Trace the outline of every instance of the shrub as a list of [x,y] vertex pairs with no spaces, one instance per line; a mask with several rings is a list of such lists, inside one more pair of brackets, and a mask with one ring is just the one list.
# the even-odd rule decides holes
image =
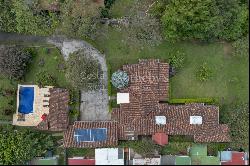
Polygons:
[[1,73],[12,79],[21,79],[24,75],[26,71],[28,65],[32,58],[32,55],[27,51],[20,47],[10,46],[0,46],[0,73]]
[[112,74],[111,83],[112,81],[113,86],[119,89],[123,88],[127,86],[129,82],[129,78],[127,73],[123,71],[119,70],[117,71],[116,72]]
[[112,76],[111,71],[111,66],[108,62],[107,66],[108,70],[108,86],[107,84],[108,88],[107,86],[108,90],[108,95],[111,96],[112,95],[112,91],[111,78],[111,74]]
[[46,71],[45,70],[38,72],[35,76],[35,83],[42,87],[47,86],[55,86],[57,85],[57,81],[56,81],[55,77],[54,77],[49,73]]
[[174,68],[178,70],[178,69],[182,68],[184,63],[185,55],[183,52],[177,51],[173,53],[171,53],[169,60],[169,64],[174,67]]
[[104,0],[104,2],[105,8],[110,9],[113,4],[115,1],[116,0]]
[[67,151],[67,156],[71,157],[80,156],[78,157],[89,156],[94,156],[95,150],[96,149],[82,148],[68,148]]
[[234,101],[234,102],[228,105],[223,105],[223,106],[220,112],[220,120],[222,123],[226,123],[229,125],[231,137],[232,142],[230,142],[230,148],[232,148],[234,150],[238,150],[241,148],[245,150],[248,150],[249,148],[249,102],[244,102]]
[[111,17],[110,14],[109,9],[105,8],[101,8],[100,13],[100,17],[103,18],[110,18]]
[[184,155],[188,155],[187,150],[187,148],[191,146],[192,144],[192,142],[169,142],[168,144],[161,148],[160,154],[163,155],[180,155],[180,154]]
[[239,39],[232,43],[232,46],[234,50],[233,51],[233,56],[244,57],[244,56],[248,56],[249,54],[248,55],[249,51],[249,36]]
[[215,99],[213,98],[195,98],[191,99],[193,98],[190,98],[186,99],[171,99],[170,98],[169,103],[174,104],[179,104],[194,103],[208,103],[212,104],[210,103],[215,103]]
[[142,139],[144,140],[130,141],[119,141],[119,147],[128,147],[133,149],[134,151],[143,156],[149,156],[153,154],[154,154],[155,150],[159,150],[161,148],[150,139]]
[[77,117],[81,114],[80,113],[78,110],[74,109],[72,110],[70,110],[69,114],[73,117]]
[[196,75],[197,79],[198,79],[203,82],[204,81],[206,81],[210,79],[212,75],[212,71],[207,65],[207,63],[203,63],[198,69],[196,73]]

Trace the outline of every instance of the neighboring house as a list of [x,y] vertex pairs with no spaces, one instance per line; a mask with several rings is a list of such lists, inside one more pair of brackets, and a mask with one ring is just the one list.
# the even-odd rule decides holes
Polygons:
[[99,149],[95,149],[95,161],[96,161],[95,165],[124,165],[124,149],[122,148],[97,148]]
[[169,89],[169,67],[168,63],[163,63],[156,59],[149,59],[147,60],[139,60],[139,64],[134,64],[124,65],[122,70],[128,74],[129,78],[129,83],[128,87],[119,90],[117,97],[117,102],[121,107],[112,109],[111,117],[111,121],[76,122],[64,135],[64,147],[103,147],[111,145],[115,147],[118,143],[118,140],[137,140],[140,135],[152,136],[153,140],[160,145],[164,145],[168,143],[168,135],[189,135],[193,136],[195,142],[230,142],[229,129],[226,124],[219,124],[219,107],[212,105],[206,105],[202,103],[194,103],[179,105],[172,105],[161,101],[165,101],[168,99]]
[[248,157],[248,153],[243,152],[231,151],[220,151],[219,153],[218,151],[218,156],[221,162],[221,165],[248,165],[249,163]]
[[220,165],[220,162],[219,157],[213,156],[207,156],[207,145],[197,144],[193,144],[191,148],[189,150],[189,156],[175,156],[175,165]]
[[95,165],[95,159],[86,159],[83,157],[75,157],[71,158],[68,158],[68,164],[66,165]]
[[56,156],[52,157],[45,157],[47,158],[41,157],[37,157],[31,160],[28,165],[58,165],[58,157]]
[[13,125],[22,126],[33,126],[40,130],[59,131],[64,131],[67,129],[69,121],[68,112],[69,108],[68,104],[69,100],[69,93],[66,89],[56,88],[49,86],[43,87],[39,87],[36,85],[18,85],[17,98],[17,107],[16,114],[13,115]]

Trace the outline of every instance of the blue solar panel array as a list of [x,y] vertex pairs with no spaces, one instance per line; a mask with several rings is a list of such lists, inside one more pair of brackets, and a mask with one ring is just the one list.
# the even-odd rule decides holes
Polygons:
[[74,133],[74,137],[77,142],[90,142],[101,141],[105,141],[107,138],[107,128],[97,128],[93,129],[76,129]]

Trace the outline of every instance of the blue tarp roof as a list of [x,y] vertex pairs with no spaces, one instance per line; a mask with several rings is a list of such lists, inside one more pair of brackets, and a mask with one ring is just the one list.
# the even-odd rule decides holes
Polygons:
[[107,129],[105,128],[96,128],[94,129],[75,129],[74,136],[75,140],[78,142],[90,142],[101,141],[105,141],[107,138]]
[[19,91],[19,103],[18,112],[25,114],[33,113],[33,109],[34,95],[34,87],[26,87],[20,86]]
[[232,158],[232,151],[221,151],[218,153],[221,161],[230,161]]

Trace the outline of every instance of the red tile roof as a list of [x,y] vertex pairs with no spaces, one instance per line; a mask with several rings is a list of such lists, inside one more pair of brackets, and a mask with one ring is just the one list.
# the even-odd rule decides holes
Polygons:
[[156,143],[163,146],[167,144],[168,144],[168,135],[164,133],[155,133],[152,137],[153,141],[155,141],[155,143]]
[[[160,101],[168,99],[169,71],[169,67],[167,63],[162,63],[158,60],[150,59],[148,60],[140,60],[138,64],[124,65],[123,70],[128,73],[130,80],[129,87],[120,90],[120,92],[129,93],[130,103],[124,104],[120,104],[120,108],[114,108],[112,112],[112,120],[118,121],[119,127],[118,136],[119,140],[137,139],[137,135],[153,135],[158,132],[163,132],[169,135],[194,135],[194,142],[226,142],[230,141],[229,134],[229,130],[227,125],[219,125],[219,107],[210,105],[199,104],[197,103],[182,105],[170,105],[166,103],[160,103]],[[190,116],[202,116],[202,125],[198,125],[190,124]],[[155,116],[165,116],[167,121],[166,125],[157,125],[155,122]]]
[[37,125],[39,126],[35,127],[40,130],[60,131],[62,131],[67,130],[69,119],[68,114],[69,108],[68,104],[70,99],[68,90],[60,88],[51,88],[50,90],[49,109],[49,113],[43,121]]
[[[194,135],[194,142],[226,142],[230,141],[228,125],[223,124],[219,124],[219,107],[211,105],[205,105],[202,103],[196,103],[181,105],[168,105],[170,104],[160,102],[168,99],[169,73],[169,64],[160,62],[158,59],[151,59],[147,60],[139,60],[139,64],[124,65],[123,70],[128,73],[130,82],[128,87],[120,90],[121,93],[129,93],[130,103],[126,103],[120,104],[120,108],[113,108],[111,118],[113,122],[77,122],[65,133],[64,142],[64,147],[101,147],[111,145],[117,145],[117,140],[137,140],[139,135],[153,135],[156,133],[164,133],[167,135]],[[75,128],[79,128],[92,128],[95,126],[109,126],[109,141],[102,143],[87,143],[82,142],[81,144],[74,142],[72,134]],[[190,124],[190,116],[202,116],[202,125]],[[157,125],[155,121],[155,116],[166,116],[166,124]]]
[[248,161],[244,160],[244,157],[245,153],[243,152],[232,152],[232,159],[231,161],[221,162],[222,165],[248,165]]
[[69,158],[68,161],[68,165],[95,165],[95,160],[93,159],[79,159]]
[[[75,125],[70,126],[68,130],[64,133],[64,143],[63,141],[64,147],[67,147],[86,148],[105,147],[118,145],[118,140],[117,133],[118,129],[117,126],[117,122],[113,121],[78,121],[73,124]],[[75,129],[91,129],[94,128],[107,128],[107,140],[103,141],[89,142],[79,142],[75,141],[74,137],[74,133]]]

